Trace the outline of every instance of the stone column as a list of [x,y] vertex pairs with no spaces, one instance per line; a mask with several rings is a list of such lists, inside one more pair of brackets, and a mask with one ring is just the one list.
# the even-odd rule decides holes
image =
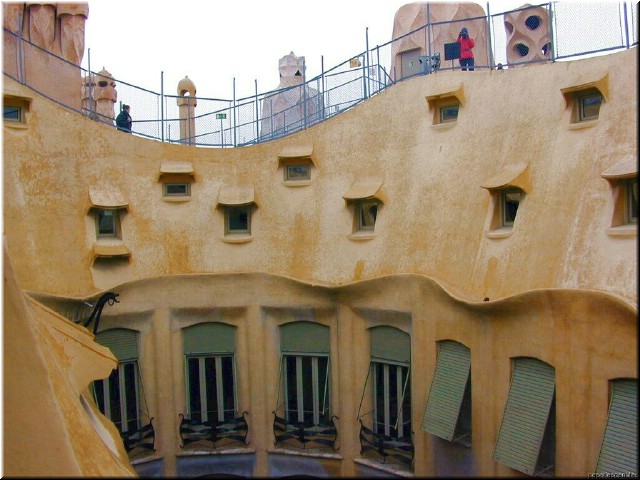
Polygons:
[[156,388],[154,389],[155,395],[154,402],[158,407],[154,414],[155,418],[154,423],[156,435],[156,444],[157,454],[164,457],[164,473],[166,477],[176,476],[176,458],[175,453],[178,449],[177,441],[178,421],[174,400],[174,391],[175,379],[173,372],[175,360],[172,354],[171,329],[171,315],[168,309],[154,311],[152,326],[152,330],[154,337],[154,367]]

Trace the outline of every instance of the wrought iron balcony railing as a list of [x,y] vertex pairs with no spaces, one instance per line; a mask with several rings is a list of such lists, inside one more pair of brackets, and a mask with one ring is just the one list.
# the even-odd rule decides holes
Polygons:
[[203,422],[187,418],[183,414],[179,414],[181,420],[179,428],[179,432],[181,439],[181,449],[190,445],[205,447],[216,449],[236,443],[246,445],[250,444],[247,438],[249,431],[249,427],[245,417],[249,413],[245,410],[241,415],[229,420],[219,421],[207,421]]
[[403,437],[396,438],[388,436],[383,433],[377,433],[365,426],[360,419],[360,429],[359,438],[361,446],[360,455],[365,455],[370,452],[374,453],[382,463],[387,463],[387,460],[395,461],[408,466],[413,466],[414,453],[413,434]]
[[149,424],[143,426],[138,429],[125,432],[120,432],[124,445],[126,451],[132,459],[134,457],[139,453],[148,452],[155,452],[155,430],[153,424],[154,417],[150,417]]
[[289,422],[284,418],[278,416],[274,410],[274,419],[273,428],[275,440],[274,445],[284,446],[286,441],[288,446],[292,446],[305,449],[310,448],[323,448],[330,447],[335,451],[338,432],[334,420],[339,418],[335,415],[330,418],[330,422],[315,424],[311,422]]

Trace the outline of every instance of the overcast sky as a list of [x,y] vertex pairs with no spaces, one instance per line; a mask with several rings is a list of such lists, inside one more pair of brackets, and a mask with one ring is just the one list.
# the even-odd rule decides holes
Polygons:
[[[255,79],[260,93],[277,88],[279,83],[278,60],[291,52],[305,57],[307,79],[319,75],[323,58],[325,71],[365,50],[368,26],[369,48],[384,44],[391,40],[394,16],[400,7],[412,2],[408,0],[326,0],[322,2],[299,0],[241,0],[237,1],[181,0],[172,3],[147,0],[89,0],[89,15],[85,29],[85,53],[82,66],[97,72],[105,67],[114,78],[160,93],[162,72],[164,72],[164,93],[174,95],[179,81],[187,75],[195,83],[198,97],[232,99],[234,76],[236,80],[236,98],[245,97],[255,93]],[[490,3],[491,13],[522,7],[527,1],[500,0]],[[486,10],[486,1],[477,3]]]

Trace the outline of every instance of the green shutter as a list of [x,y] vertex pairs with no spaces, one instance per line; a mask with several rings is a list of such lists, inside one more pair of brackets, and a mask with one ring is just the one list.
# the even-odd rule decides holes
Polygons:
[[133,330],[117,328],[103,331],[96,334],[96,342],[104,346],[109,348],[116,358],[120,361],[134,359],[138,359],[137,338],[137,332]]
[[384,326],[374,327],[370,329],[371,341],[371,356],[373,361],[392,361],[404,364],[409,366],[411,359],[411,341],[410,336],[397,328]]
[[596,470],[597,473],[613,472],[638,473],[638,394],[638,385],[637,380],[613,380],[613,389],[607,424]]
[[541,361],[531,358],[516,358],[508,397],[494,453],[495,460],[519,471],[533,476],[537,462],[555,391],[555,368]]
[[184,352],[187,356],[189,354],[210,353],[230,353],[235,351],[235,335],[236,327],[227,324],[215,322],[208,322],[194,325],[183,329]]
[[329,327],[320,324],[304,321],[298,321],[285,324],[280,326],[280,346],[281,352],[298,353],[329,353]]
[[439,352],[436,367],[429,394],[422,424],[422,429],[449,441],[453,440],[456,427],[467,383],[470,373],[470,352],[468,348],[456,341],[440,341],[439,346]]

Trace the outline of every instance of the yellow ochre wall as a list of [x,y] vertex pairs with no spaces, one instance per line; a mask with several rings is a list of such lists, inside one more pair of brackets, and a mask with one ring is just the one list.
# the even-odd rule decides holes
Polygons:
[[[46,303],[47,298],[85,299],[109,289],[119,293],[120,302],[104,310],[100,329],[125,326],[140,331],[140,364],[151,415],[156,419],[156,454],[164,459],[165,474],[173,475],[179,452],[178,415],[185,410],[181,327],[201,321],[221,321],[237,326],[237,376],[240,410],[249,410],[251,448],[255,451],[255,475],[268,475],[279,360],[278,325],[302,316],[330,326],[333,406],[340,434],[339,458],[323,459],[328,473],[356,476],[359,453],[357,413],[369,361],[368,328],[380,324],[396,326],[411,335],[412,405],[416,476],[438,474],[433,437],[420,427],[436,360],[436,341],[453,338],[471,350],[474,469],[480,476],[519,474],[491,458],[508,394],[512,357],[533,356],[556,367],[556,476],[584,476],[594,471],[607,419],[609,379],[637,377],[637,233],[609,236],[614,200],[610,184],[601,175],[610,167],[637,155],[637,53],[635,49],[594,58],[498,71],[444,72],[403,81],[352,109],[298,134],[265,144],[232,149],[207,149],[166,144],[121,133],[53,104],[6,78],[3,93],[32,99],[26,129],[4,125],[4,235],[17,286]],[[131,252],[131,260],[113,269],[92,267],[93,217],[88,212],[88,187],[103,181],[118,189],[130,204],[122,219],[123,241]],[[513,164],[527,162],[530,186],[509,238],[487,238],[492,202],[482,183]],[[216,206],[220,186],[239,179],[253,183],[257,208],[252,216],[252,241],[240,244],[224,243],[223,213]],[[374,238],[362,242],[350,239],[353,212],[342,196],[360,175],[379,175],[387,200],[378,211]],[[570,127],[570,113],[561,90],[607,77],[607,95],[597,121],[584,128]],[[196,172],[189,203],[163,203],[159,172],[161,162],[189,161]],[[283,184],[278,158],[284,148],[312,145],[315,168],[309,186],[290,188]],[[464,99],[456,124],[435,127],[427,98],[462,88]],[[5,409],[14,404],[16,390],[5,388]],[[5,353],[5,377],[18,361]],[[17,458],[26,455],[17,446],[10,451]],[[59,402],[63,413],[78,407]],[[11,439],[5,427],[5,456]],[[5,328],[5,346],[13,334]]]

